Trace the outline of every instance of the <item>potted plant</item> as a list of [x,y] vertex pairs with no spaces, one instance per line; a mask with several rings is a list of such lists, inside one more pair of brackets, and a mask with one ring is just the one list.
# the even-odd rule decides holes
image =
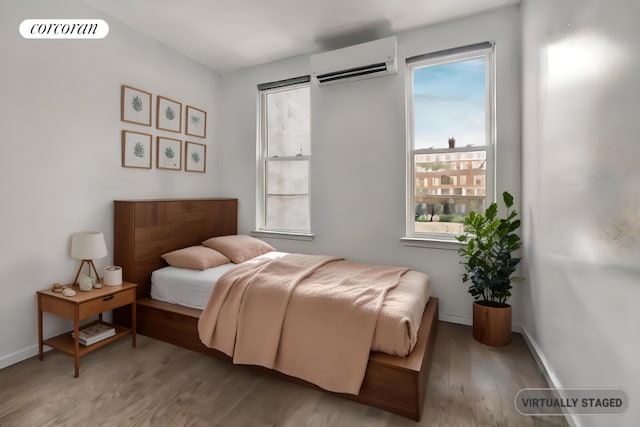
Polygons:
[[503,192],[503,201],[507,208],[507,215],[503,218],[498,217],[498,205],[494,202],[486,209],[484,215],[472,211],[464,220],[464,233],[458,236],[456,240],[466,244],[457,251],[464,258],[461,262],[465,267],[463,282],[471,281],[468,290],[474,299],[473,312],[473,337],[484,344],[497,346],[509,344],[511,340],[511,307],[507,302],[510,296],[512,275],[521,259],[512,255],[520,246],[520,238],[516,231],[521,224],[516,211],[510,209],[513,205],[513,197],[507,192]]

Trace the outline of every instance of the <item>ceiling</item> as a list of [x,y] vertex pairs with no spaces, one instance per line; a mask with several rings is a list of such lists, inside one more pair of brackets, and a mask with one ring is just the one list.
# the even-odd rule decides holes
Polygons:
[[161,42],[216,71],[223,73],[301,54],[323,51],[380,38],[413,28],[466,16],[520,2],[519,0],[266,0],[82,0],[87,4],[148,36]]

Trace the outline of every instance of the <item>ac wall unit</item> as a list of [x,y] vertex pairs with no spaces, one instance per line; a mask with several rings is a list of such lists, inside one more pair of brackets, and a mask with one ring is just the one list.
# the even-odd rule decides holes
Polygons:
[[379,77],[397,72],[397,43],[396,36],[382,39],[313,55],[310,57],[311,75],[318,85],[322,86],[342,82],[359,80],[367,78]]

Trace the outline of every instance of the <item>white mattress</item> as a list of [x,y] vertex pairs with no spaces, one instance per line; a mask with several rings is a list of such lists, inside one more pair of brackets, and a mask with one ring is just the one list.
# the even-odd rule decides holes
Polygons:
[[[214,287],[220,277],[228,271],[238,266],[238,264],[229,263],[202,271],[168,266],[154,271],[151,278],[151,298],[155,300],[166,302],[203,310],[207,303]],[[287,254],[283,252],[270,252],[247,261],[244,263],[254,263],[266,258],[271,259],[281,257]]]

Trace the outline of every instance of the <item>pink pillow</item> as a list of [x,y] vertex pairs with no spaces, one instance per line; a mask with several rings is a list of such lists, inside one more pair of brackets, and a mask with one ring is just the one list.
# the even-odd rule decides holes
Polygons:
[[230,259],[234,263],[238,264],[255,257],[276,250],[272,246],[263,241],[247,235],[229,235],[211,238],[201,243],[210,248],[218,251]]
[[205,270],[219,265],[226,264],[230,262],[229,258],[217,251],[204,246],[192,246],[163,254],[162,257],[168,264],[174,267],[184,268],[198,270]]

